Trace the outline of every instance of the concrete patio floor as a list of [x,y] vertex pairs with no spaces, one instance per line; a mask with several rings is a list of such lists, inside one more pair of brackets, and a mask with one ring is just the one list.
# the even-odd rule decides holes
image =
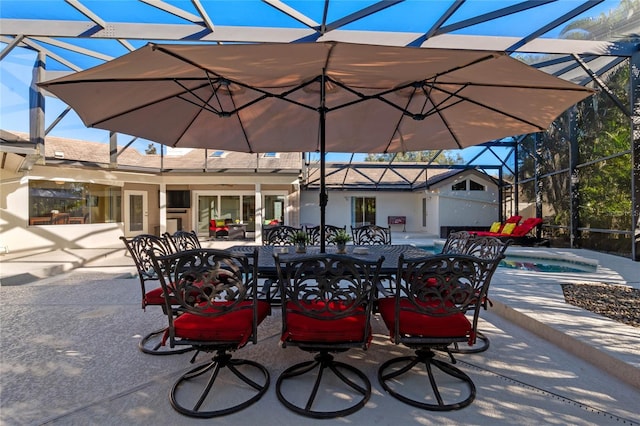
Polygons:
[[[232,425],[308,425],[321,422],[296,415],[282,406],[275,396],[275,379],[287,367],[310,357],[296,348],[279,348],[280,317],[278,308],[260,327],[258,345],[249,344],[234,355],[262,362],[271,373],[271,387],[260,401],[241,412],[213,420],[198,420],[179,415],[169,404],[168,393],[175,380],[190,367],[192,353],[168,356],[150,356],[137,350],[139,337],[167,323],[160,309],[140,310],[140,290],[133,263],[120,247],[104,250],[81,250],[1,255],[0,320],[1,374],[0,425],[39,425],[43,424],[86,425],[197,424],[207,422]],[[513,247],[508,250],[541,250],[555,257],[594,259],[600,264],[596,273],[545,273],[499,268],[489,289],[494,306],[481,314],[481,329],[492,342],[487,352],[457,356],[458,366],[472,377],[477,387],[476,400],[465,409],[441,413],[414,409],[387,395],[377,381],[377,367],[387,359],[412,351],[389,342],[383,322],[374,317],[374,341],[368,351],[353,350],[336,357],[360,368],[371,380],[373,393],[365,408],[348,417],[330,420],[326,424],[423,425],[495,425],[520,424],[640,425],[640,328],[624,325],[564,303],[561,283],[596,281],[640,287],[640,264],[627,259],[581,250],[522,249]],[[426,243],[415,235],[394,235],[394,242]],[[199,354],[197,363],[208,359],[206,354]],[[228,242],[204,243],[224,247]]]

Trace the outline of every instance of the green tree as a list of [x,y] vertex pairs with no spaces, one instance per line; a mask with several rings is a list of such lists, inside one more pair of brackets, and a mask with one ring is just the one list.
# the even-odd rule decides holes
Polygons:
[[150,143],[145,151],[145,154],[148,155],[157,155],[157,149],[155,145],[151,143]]
[[430,162],[443,165],[452,164],[463,164],[463,158],[459,151],[424,150],[426,151],[417,151],[404,153],[388,154],[368,154],[364,161],[377,162],[388,162],[392,161],[397,162]]
[[[631,157],[624,153],[630,149],[630,120],[606,94],[600,93],[578,104],[575,111],[578,147],[579,213],[581,227],[612,229],[631,229]],[[524,181],[536,175],[540,176],[541,198],[546,207],[545,214],[553,214],[555,224],[567,226],[569,222],[571,177],[568,172],[556,173],[569,168],[570,115],[566,113],[555,121],[535,144],[532,134],[520,146],[518,153],[520,180]],[[640,0],[623,0],[618,7],[596,17],[577,20],[567,25],[561,32],[562,37],[576,39],[611,39],[624,33],[625,26],[637,19],[640,14]],[[624,62],[602,78],[622,104],[628,104],[629,72],[629,62]],[[536,188],[532,181],[521,186],[521,202],[534,201]]]

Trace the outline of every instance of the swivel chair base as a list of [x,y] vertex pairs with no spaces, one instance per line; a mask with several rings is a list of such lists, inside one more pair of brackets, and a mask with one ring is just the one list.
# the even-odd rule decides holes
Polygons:
[[472,346],[462,345],[457,342],[453,342],[452,346],[448,347],[448,352],[452,353],[465,354],[470,354],[484,352],[489,348],[490,344],[489,338],[487,337],[479,331],[477,331],[476,336],[476,343]]
[[148,334],[141,339],[138,345],[140,350],[144,353],[154,355],[172,355],[185,353],[194,350],[194,348],[189,346],[177,348],[171,348],[168,346],[163,346],[162,343],[163,336],[167,328],[158,330]]
[[[222,416],[240,411],[258,401],[265,393],[269,387],[270,379],[268,370],[262,365],[254,361],[241,359],[233,359],[231,355],[221,350],[212,358],[211,362],[200,365],[185,373],[173,386],[170,393],[170,401],[173,408],[180,413],[190,417],[207,418]],[[226,406],[212,410],[207,410],[212,404],[217,406],[221,397],[228,396],[234,403],[239,399],[243,401],[234,405]],[[239,387],[230,387],[228,380],[215,389],[215,383],[221,374],[239,384]],[[240,388],[242,386],[242,393],[247,394],[244,398],[229,394]],[[199,377],[210,372],[209,379]],[[206,400],[210,394],[213,401]],[[224,371],[233,374],[223,374]],[[261,380],[253,376],[261,377]]]
[[[353,413],[364,407],[371,395],[371,384],[365,374],[353,366],[334,360],[332,355],[324,351],[316,355],[314,360],[301,363],[292,366],[285,370],[277,379],[276,388],[277,396],[281,403],[291,410],[301,415],[312,418],[325,419],[345,416]],[[356,403],[342,409],[334,411],[317,411],[313,409],[325,370],[330,370],[340,381],[348,386],[352,391],[344,391],[354,394],[354,398],[359,397]],[[282,388],[285,381],[310,372],[317,368],[319,369],[310,395],[305,405],[297,405],[285,397]],[[300,393],[298,384],[296,395]]]
[[[382,387],[393,397],[412,406],[423,409],[435,411],[448,411],[460,409],[470,405],[475,398],[476,388],[471,378],[459,369],[448,363],[434,358],[435,353],[430,350],[416,350],[416,355],[394,358],[382,364],[378,371],[378,380]],[[426,369],[435,400],[433,404],[407,396],[407,392],[401,393],[402,383],[397,379],[408,373],[415,367],[423,364]],[[439,388],[433,371],[433,367],[456,379],[462,387],[467,389],[468,396],[462,400],[446,401]],[[456,395],[458,400],[460,395],[466,395],[463,388]],[[448,383],[448,387],[453,386]],[[397,363],[399,367],[395,368]]]

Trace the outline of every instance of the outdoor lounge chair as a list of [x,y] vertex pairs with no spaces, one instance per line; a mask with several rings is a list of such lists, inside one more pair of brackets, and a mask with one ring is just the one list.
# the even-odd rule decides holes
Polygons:
[[519,224],[512,227],[510,226],[506,226],[499,232],[472,232],[477,236],[491,236],[499,238],[502,240],[510,240],[512,245],[533,246],[539,246],[543,245],[548,246],[550,242],[546,239],[539,238],[536,236],[528,235],[544,222],[541,218],[527,218],[526,220]]
[[229,219],[211,219],[209,229],[209,236],[215,238],[221,237],[228,236],[229,229],[227,225],[232,221]]
[[523,216],[513,215],[503,222],[494,222],[488,231],[468,231],[472,234],[479,236],[496,236],[496,234],[500,234],[507,231],[510,233],[519,223]]

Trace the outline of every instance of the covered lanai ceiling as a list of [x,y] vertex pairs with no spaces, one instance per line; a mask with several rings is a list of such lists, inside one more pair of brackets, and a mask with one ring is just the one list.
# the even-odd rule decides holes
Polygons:
[[[590,85],[606,92],[606,84],[599,78],[638,52],[640,36],[640,0],[538,0],[534,1],[446,0],[414,0],[358,1],[338,0],[311,1],[247,0],[212,1],[204,0],[54,0],[37,1],[1,0],[0,5],[0,60],[16,49],[31,49],[45,54],[47,73],[43,79],[50,79],[64,73],[79,71],[108,61],[151,42],[176,43],[251,43],[270,42],[293,43],[335,40],[362,43],[418,47],[455,48],[504,51],[550,74],[583,85]],[[468,165],[477,165],[483,153],[489,152],[504,164],[518,138],[515,134],[512,140],[490,141],[466,159]],[[48,117],[48,133],[55,135],[56,123],[63,118]],[[2,120],[2,130],[15,130]]]

